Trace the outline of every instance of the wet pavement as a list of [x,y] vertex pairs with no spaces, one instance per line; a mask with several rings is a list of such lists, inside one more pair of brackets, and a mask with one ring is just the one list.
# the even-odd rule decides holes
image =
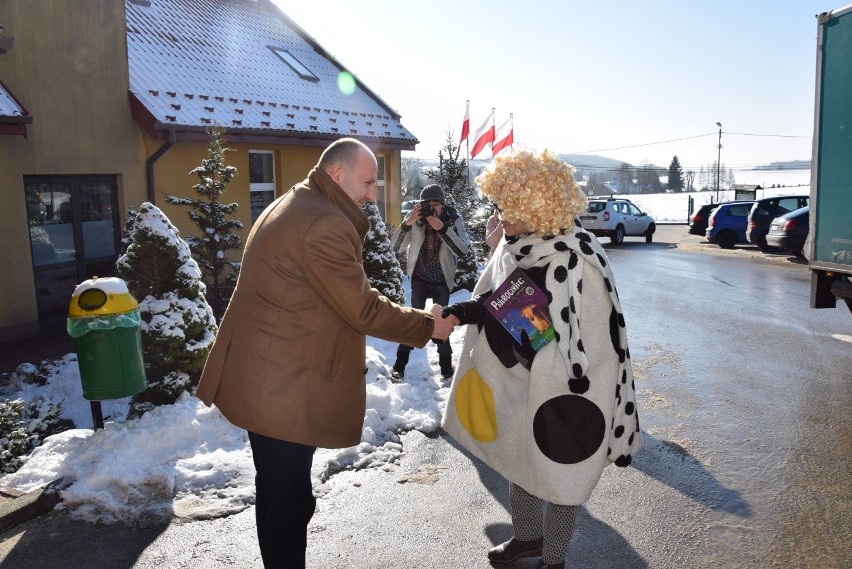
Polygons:
[[[852,403],[852,316],[846,308],[815,310],[808,308],[809,278],[806,263],[783,254],[765,255],[748,246],[725,252],[687,233],[684,226],[662,226],[651,244],[629,238],[621,247],[606,245],[623,305],[634,364],[644,445],[630,469],[608,468],[589,502],[581,510],[566,567],[601,568],[847,568],[852,566],[848,537],[852,531],[852,423],[847,419]],[[332,476],[310,528],[308,559],[310,568],[383,568],[486,569],[486,549],[510,536],[507,487],[501,478],[445,437],[426,437],[416,432],[403,436],[406,455],[399,465]],[[228,518],[141,528],[98,526],[73,521],[60,511],[35,519],[1,535],[0,568],[89,566],[144,569],[163,566],[192,568],[261,567],[254,532],[253,508]],[[532,568],[532,559],[506,567]]]

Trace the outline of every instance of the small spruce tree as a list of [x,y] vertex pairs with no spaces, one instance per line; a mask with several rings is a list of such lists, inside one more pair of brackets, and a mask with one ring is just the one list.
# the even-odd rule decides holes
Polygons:
[[675,154],[670,164],[668,170],[668,189],[674,191],[682,191],[684,187],[683,171],[677,156]]
[[386,226],[380,215],[377,206],[371,202],[363,206],[363,211],[368,217],[371,224],[371,228],[365,238],[363,248],[363,265],[370,285],[392,301],[401,304],[405,304],[405,297],[402,285],[404,274],[397,258],[392,251],[390,239]]
[[117,261],[117,275],[127,282],[129,290],[139,303],[143,357],[149,388],[132,398],[130,416],[138,416],[156,405],[175,403],[180,394],[196,385],[217,331],[216,320],[204,294],[206,289],[198,265],[192,257],[187,243],[180,237],[177,229],[159,208],[146,202],[139,209],[127,250]]
[[224,147],[224,130],[217,126],[207,130],[210,141],[207,158],[189,173],[197,176],[199,182],[192,187],[201,198],[197,199],[165,196],[168,204],[189,206],[188,217],[199,229],[200,237],[187,237],[186,241],[201,270],[207,285],[207,294],[217,320],[221,320],[234,287],[239,269],[239,261],[228,259],[227,252],[241,249],[241,240],[236,231],[242,229],[243,223],[233,217],[239,204],[233,203],[227,204],[219,201],[237,172],[236,167],[225,165],[225,154],[229,149]]
[[126,253],[127,249],[130,244],[138,213],[133,207],[128,209],[126,216],[124,228],[122,232],[121,247],[121,253],[122,255]]
[[61,403],[55,404],[43,398],[39,397],[28,405],[21,399],[0,401],[0,473],[12,473],[18,470],[35,447],[39,446],[44,439],[63,430],[62,426],[67,427],[60,419]]

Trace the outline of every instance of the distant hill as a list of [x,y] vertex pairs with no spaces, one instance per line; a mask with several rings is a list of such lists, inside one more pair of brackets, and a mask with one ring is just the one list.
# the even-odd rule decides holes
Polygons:
[[567,163],[573,166],[579,170],[615,170],[619,168],[623,162],[619,160],[609,158],[597,155],[577,154],[559,154],[558,157]]
[[768,165],[763,165],[753,168],[753,170],[809,170],[811,167],[811,160],[794,160],[792,161],[785,161],[773,162]]

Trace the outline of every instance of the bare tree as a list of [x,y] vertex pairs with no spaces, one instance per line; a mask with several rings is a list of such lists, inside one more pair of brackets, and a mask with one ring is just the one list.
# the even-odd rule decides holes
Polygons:
[[414,197],[423,185],[422,180],[422,175],[423,163],[421,159],[416,157],[403,157],[401,163],[401,199],[404,200],[409,196]]
[[629,194],[633,173],[630,165],[626,163],[622,163],[619,167],[617,171],[619,183],[619,192],[622,194]]
[[694,184],[696,176],[696,172],[693,170],[689,170],[684,173],[686,185],[686,191],[694,191]]

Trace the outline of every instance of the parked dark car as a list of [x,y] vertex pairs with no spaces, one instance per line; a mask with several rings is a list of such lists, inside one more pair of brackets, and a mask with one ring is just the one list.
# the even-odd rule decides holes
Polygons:
[[748,213],[754,202],[750,201],[740,201],[720,204],[711,214],[705,236],[712,243],[717,243],[721,248],[730,249],[739,243],[748,243],[745,235]]
[[774,219],[771,223],[765,239],[768,246],[775,247],[788,250],[797,256],[801,256],[809,230],[809,206],[806,206]]
[[748,242],[756,245],[763,251],[767,250],[766,236],[769,230],[769,225],[775,218],[808,205],[810,200],[808,195],[795,195],[791,196],[778,196],[756,200],[748,216],[746,235]]
[[716,203],[712,203],[701,206],[689,219],[688,230],[689,234],[704,236],[708,225],[709,218],[713,210],[721,204]]

